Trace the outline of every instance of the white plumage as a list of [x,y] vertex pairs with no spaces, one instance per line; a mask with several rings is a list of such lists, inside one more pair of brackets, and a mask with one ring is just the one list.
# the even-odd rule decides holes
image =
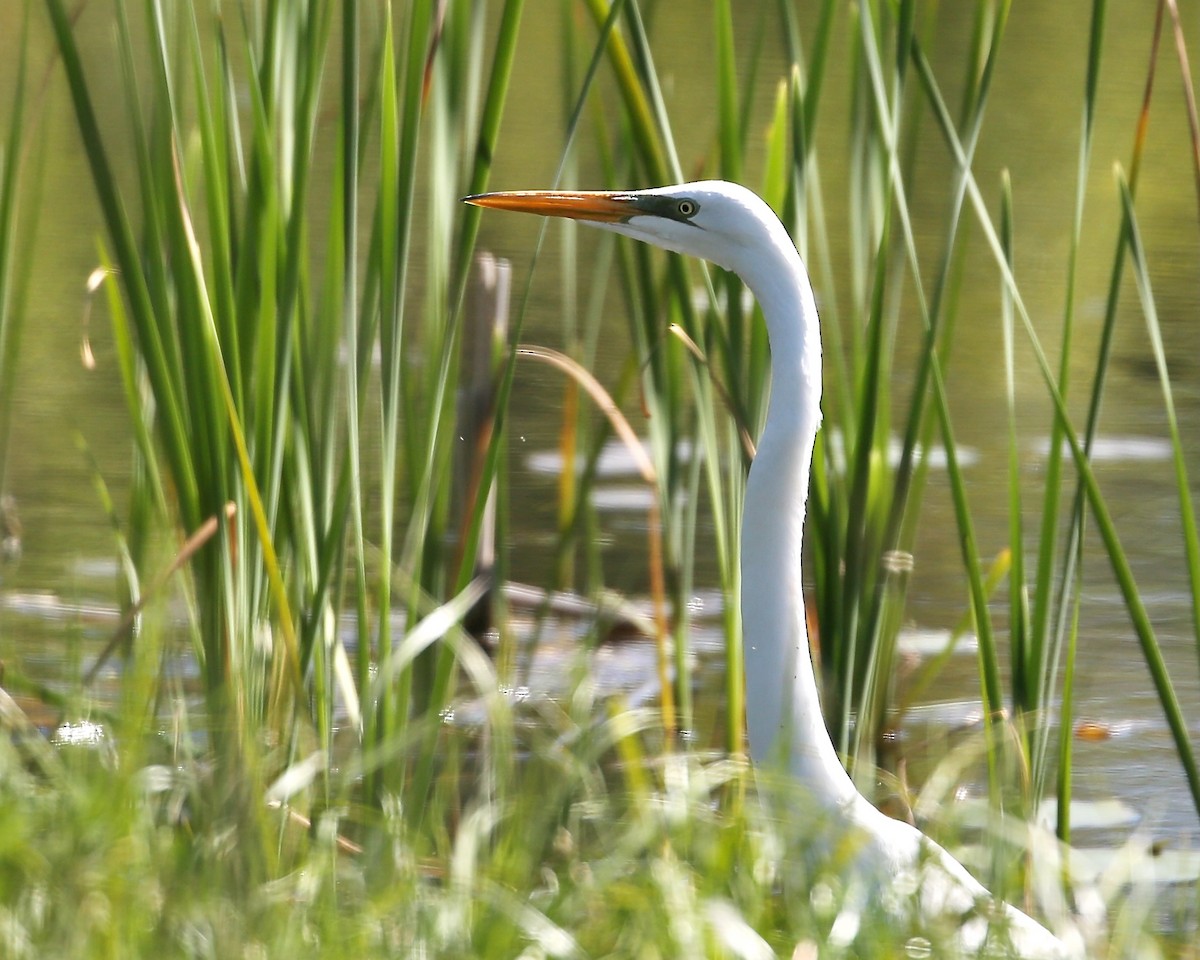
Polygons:
[[772,356],[772,386],[766,422],[748,480],[742,530],[742,603],[750,753],[759,765],[784,765],[820,807],[863,833],[856,849],[852,888],[877,892],[890,883],[917,890],[920,913],[928,919],[969,917],[960,929],[959,944],[965,956],[987,955],[1007,938],[1017,955],[1027,958],[1066,958],[1075,952],[1020,910],[995,902],[986,889],[952,856],[913,827],[885,816],[860,794],[839,761],[824,723],[809,648],[802,596],[801,549],[812,452],[821,417],[821,353],[819,323],[808,273],[787,231],[767,204],[745,187],[722,181],[707,181],[624,193],[535,191],[479,195],[466,200],[477,205],[577,219],[670,250],[703,258],[737,274],[754,294],[765,316]]

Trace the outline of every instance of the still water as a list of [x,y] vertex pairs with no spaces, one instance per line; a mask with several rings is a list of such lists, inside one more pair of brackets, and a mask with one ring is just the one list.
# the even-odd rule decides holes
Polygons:
[[[130,441],[105,317],[83,326],[84,283],[96,260],[99,218],[61,78],[55,73],[38,108],[49,144],[30,305],[14,409],[6,489],[18,499],[24,531],[24,556],[0,572],[0,655],[37,677],[53,678],[73,652],[106,634],[89,626],[88,609],[113,597],[112,531],[94,486],[92,459],[120,505],[127,484]],[[1028,306],[1049,346],[1062,313],[1085,69],[1089,4],[1014,4],[974,170],[994,210],[1002,169],[1013,179],[1017,237],[1016,273]],[[1200,683],[1162,406],[1132,281],[1125,289],[1102,428],[1105,444],[1097,470],[1159,636],[1186,717],[1200,718]],[[1110,726],[1116,737],[1078,745],[1077,794],[1091,799],[1120,798],[1136,810],[1148,835],[1185,847],[1200,827],[1138,647],[1097,543],[1089,543],[1081,621],[1078,713]],[[1177,63],[1163,54],[1137,203],[1193,477],[1200,475],[1199,235]],[[1110,10],[1079,273],[1079,323],[1070,365],[1074,384],[1086,383],[1093,361],[1119,215],[1111,165],[1128,160],[1147,67],[1153,22],[1152,5],[1117,4]],[[958,441],[974,453],[967,475],[981,553],[990,559],[1006,545],[1004,388],[995,270],[978,242],[967,264],[949,383]],[[558,81],[559,16],[536,16],[531,3],[492,181],[497,189],[550,186],[559,160],[563,98]],[[529,365],[520,369],[511,416],[514,574],[525,583],[545,583],[554,526],[554,480],[537,457],[556,445],[558,377]],[[684,168],[708,151],[715,129],[714,91],[696,78],[695,60],[712,50],[709,6],[692,0],[657,7],[649,25]],[[948,628],[958,621],[966,602],[954,523],[944,484],[935,474],[923,510],[908,614],[919,628]],[[620,492],[629,482],[616,477],[602,485],[606,576],[611,586],[637,596],[645,591],[643,513]],[[918,243],[935,251],[940,241],[952,164],[931,125],[920,143],[910,201]],[[1031,498],[1041,484],[1049,410],[1030,354],[1021,349],[1020,412],[1025,474]],[[525,320],[525,340],[559,344],[562,322],[550,244],[542,257]],[[480,244],[513,261],[516,290],[524,286],[539,225],[518,218],[485,217]],[[945,4],[931,55],[942,79],[956,77],[971,27],[965,5]],[[93,3],[78,26],[102,103],[105,63],[116,63],[106,10]],[[978,694],[970,655],[954,660],[937,692],[943,701],[972,702]],[[5,4],[0,16],[0,101],[10,91],[18,4]],[[620,302],[611,299],[613,333],[597,363],[602,380],[628,352]],[[833,237],[845,216],[844,172],[827,165],[822,171]],[[649,680],[649,661],[636,651],[615,667],[618,684]],[[17,600],[50,593],[77,612],[55,620]],[[847,134],[847,120],[827,105],[816,137],[833,145]],[[39,18],[31,34],[31,62],[45,64],[52,50],[48,27]],[[718,660],[707,656],[701,709],[716,712]],[[745,58],[757,41],[758,7],[739,6]],[[766,43],[757,68],[760,78],[783,72],[782,55]],[[916,320],[901,329],[898,368],[916,347]],[[764,125],[771,85],[761,83],[751,124]],[[835,35],[830,84],[846,83],[837,47],[845,31]],[[592,186],[589,158],[579,157],[578,184]],[[96,355],[95,370],[80,362],[85,337]],[[120,163],[123,144],[114,136],[108,145]],[[761,169],[760,157],[747,170],[752,184]]]

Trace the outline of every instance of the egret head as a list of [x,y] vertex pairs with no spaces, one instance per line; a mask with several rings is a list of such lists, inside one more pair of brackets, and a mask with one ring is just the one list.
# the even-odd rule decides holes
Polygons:
[[774,245],[783,244],[781,251],[796,255],[788,235],[770,207],[753,192],[737,184],[721,181],[703,181],[636,191],[612,192],[526,191],[477,195],[465,198],[466,202],[481,206],[574,219],[680,253],[698,257],[746,277],[754,272],[757,260]]

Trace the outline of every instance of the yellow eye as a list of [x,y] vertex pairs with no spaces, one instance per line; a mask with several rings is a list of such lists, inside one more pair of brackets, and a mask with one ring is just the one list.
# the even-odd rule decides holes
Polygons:
[[698,206],[695,201],[688,199],[683,199],[678,202],[677,209],[679,215],[685,218],[690,218],[695,215],[698,210]]

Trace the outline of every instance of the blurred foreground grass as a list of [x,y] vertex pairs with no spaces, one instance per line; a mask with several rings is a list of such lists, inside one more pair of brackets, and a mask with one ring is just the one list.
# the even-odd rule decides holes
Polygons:
[[[47,748],[33,738],[0,741],[0,955],[9,958],[149,958],[602,957],[857,958],[950,957],[953,931],[904,926],[905,894],[864,904],[859,890],[847,889],[839,863],[853,854],[853,838],[816,816],[794,785],[777,793],[772,817],[753,793],[743,796],[747,770],[737,762],[676,756],[652,762],[640,752],[636,715],[605,716],[602,706],[578,699],[579,715],[540,725],[521,739],[529,757],[499,800],[468,791],[449,804],[440,828],[421,835],[409,829],[402,796],[387,797],[378,809],[348,806],[308,811],[264,803],[230,820],[195,819],[196,782],[212,769],[173,766],[164,741],[131,745],[132,734],[98,747]],[[1094,957],[1196,957],[1189,931],[1195,905],[1188,895],[1129,889],[1108,904],[1112,925]],[[1164,924],[1175,932],[1149,941],[1143,931]]]

